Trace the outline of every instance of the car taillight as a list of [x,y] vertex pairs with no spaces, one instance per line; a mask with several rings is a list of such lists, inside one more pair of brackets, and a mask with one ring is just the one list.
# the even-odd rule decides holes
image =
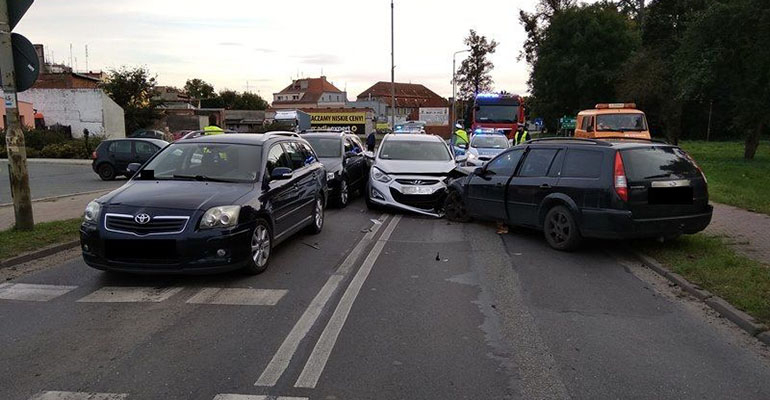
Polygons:
[[98,155],[97,157],[97,152],[95,151],[93,152],[92,153],[91,157],[93,160],[97,159]]
[[628,201],[628,185],[623,162],[620,152],[616,152],[614,167],[614,187],[617,194],[623,201]]

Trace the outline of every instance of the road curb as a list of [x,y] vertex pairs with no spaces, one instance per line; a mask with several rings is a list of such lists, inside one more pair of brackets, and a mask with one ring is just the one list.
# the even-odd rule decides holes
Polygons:
[[627,249],[646,266],[703,302],[722,316],[734,323],[752,336],[754,336],[765,344],[770,346],[770,333],[765,325],[757,322],[754,318],[742,311],[736,308],[720,297],[716,296],[694,284],[688,281],[682,276],[671,271],[654,259],[648,256],[631,249]]
[[[88,159],[57,159],[35,158],[28,158],[27,161],[29,163],[44,164],[57,164],[80,165],[91,165],[94,160]],[[0,161],[7,161],[7,158],[2,158]]]
[[[65,198],[73,197],[90,194],[100,193],[105,192],[109,192],[116,189],[100,189],[98,190],[80,192],[62,195],[53,196],[36,199],[32,200],[32,203],[43,202],[48,202],[57,200]],[[0,208],[13,206],[13,203],[0,203]]]
[[0,261],[0,269],[3,269],[31,261],[50,256],[59,252],[71,249],[80,246],[80,240],[75,240],[57,244],[38,250],[8,259],[6,260]]

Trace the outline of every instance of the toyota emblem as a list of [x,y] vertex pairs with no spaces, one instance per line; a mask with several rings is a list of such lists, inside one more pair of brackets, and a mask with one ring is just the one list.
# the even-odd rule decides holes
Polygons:
[[134,221],[138,224],[142,225],[146,224],[150,222],[151,218],[148,214],[142,213],[143,214],[138,214],[134,217]]

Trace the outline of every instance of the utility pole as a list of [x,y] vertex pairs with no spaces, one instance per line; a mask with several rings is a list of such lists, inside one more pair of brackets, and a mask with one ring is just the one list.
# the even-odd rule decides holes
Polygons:
[[21,128],[19,115],[13,49],[11,38],[11,27],[8,4],[8,0],[0,0],[0,68],[7,120],[6,131],[6,146],[8,154],[9,168],[9,178],[15,215],[15,229],[27,231],[33,230],[34,224],[27,166],[24,136]]
[[450,124],[453,127],[450,129],[454,129],[454,125],[456,120],[456,56],[461,53],[470,52],[470,49],[467,49],[458,51],[453,54],[452,73],[452,108]]
[[712,118],[713,104],[713,100],[711,100],[710,103],[708,120],[707,131],[707,135],[706,139],[707,143],[710,139],[711,125]]
[[396,111],[395,94],[395,75],[394,52],[394,0],[391,0],[391,115],[391,130],[395,131],[395,115]]

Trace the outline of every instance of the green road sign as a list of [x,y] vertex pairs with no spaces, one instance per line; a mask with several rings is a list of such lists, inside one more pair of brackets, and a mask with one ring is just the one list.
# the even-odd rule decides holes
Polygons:
[[576,127],[576,118],[573,118],[565,116],[561,118],[560,117],[559,122],[561,129],[569,129],[574,130]]

